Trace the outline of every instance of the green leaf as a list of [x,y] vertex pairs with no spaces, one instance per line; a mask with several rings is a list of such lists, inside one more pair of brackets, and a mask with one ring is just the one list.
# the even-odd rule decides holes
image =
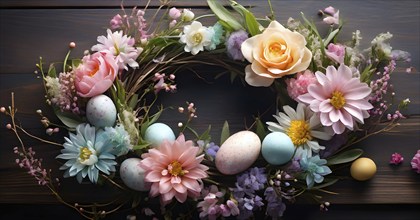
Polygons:
[[85,122],[79,117],[78,116],[68,112],[62,112],[60,109],[56,108],[55,107],[54,111],[56,115],[64,125],[70,128],[75,128],[80,124]]
[[265,126],[264,125],[260,119],[261,118],[256,118],[256,133],[260,139],[261,141],[265,138],[266,134]]
[[206,141],[211,139],[210,133],[211,127],[211,125],[209,125],[209,126],[206,130],[202,135],[200,135],[198,139],[201,140],[202,140]]
[[146,148],[150,146],[152,144],[148,143],[144,142],[145,143],[141,143],[137,145],[133,146],[133,150],[141,150]]
[[329,35],[324,41],[324,45],[328,45],[331,41],[337,34],[340,30],[341,29],[337,29],[333,31],[329,34]]
[[325,178],[323,183],[315,186],[314,185],[313,189],[319,189],[327,187],[334,184],[339,180],[337,179],[329,179]]
[[136,106],[138,101],[138,94],[134,94],[130,99],[128,105],[129,108],[134,109],[135,109]]
[[222,129],[220,141],[220,146],[224,143],[226,139],[230,136],[229,125],[227,121],[225,121],[223,126]]
[[53,77],[51,78],[56,78],[56,76],[57,78],[56,69],[53,63],[51,64],[50,65],[48,71],[48,76]]
[[76,68],[82,63],[82,60],[80,59],[73,59],[72,61],[71,59],[71,64],[74,70]]
[[331,157],[327,159],[327,165],[334,165],[346,163],[353,161],[358,158],[363,154],[363,150],[359,149],[350,149],[352,150],[345,151]]
[[207,0],[208,5],[213,12],[219,19],[220,20],[229,26],[234,30],[236,30],[243,29],[242,25],[238,22],[236,17],[233,16],[231,12],[230,12],[221,4],[218,1],[214,0]]
[[259,30],[260,25],[257,21],[255,17],[251,12],[241,5],[235,1],[231,1],[231,6],[243,16],[245,21],[246,28],[251,35],[252,36],[254,36],[261,33],[260,28]]

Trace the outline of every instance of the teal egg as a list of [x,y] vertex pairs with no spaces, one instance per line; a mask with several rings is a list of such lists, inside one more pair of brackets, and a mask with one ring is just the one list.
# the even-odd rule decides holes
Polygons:
[[171,128],[167,125],[162,123],[154,123],[147,128],[145,132],[145,136],[144,137],[147,142],[151,143],[153,148],[154,147],[158,146],[165,140],[170,141],[174,141],[175,139],[175,135]]
[[286,163],[291,160],[293,155],[294,155],[295,149],[294,145],[290,138],[286,134],[279,132],[272,132],[265,137],[262,143],[262,155],[267,162],[273,165],[281,165]]

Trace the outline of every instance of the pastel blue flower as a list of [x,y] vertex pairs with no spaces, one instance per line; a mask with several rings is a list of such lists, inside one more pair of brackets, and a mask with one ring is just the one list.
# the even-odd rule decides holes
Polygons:
[[306,175],[306,181],[308,188],[309,188],[313,187],[314,183],[322,183],[324,179],[324,176],[329,174],[332,172],[329,167],[325,165],[328,161],[324,159],[320,159],[319,155],[314,156],[308,158],[306,155],[306,151],[300,160],[300,165],[302,170],[305,171]]
[[131,148],[132,150],[132,146],[130,142],[130,137],[128,133],[124,128],[125,127],[119,124],[120,125],[115,126],[115,128],[111,127],[105,127],[104,130],[100,130],[98,131],[96,136],[102,138],[100,139],[107,140],[107,138],[112,146],[111,153],[117,156],[126,155]]
[[209,46],[206,46],[207,51],[208,50],[212,50],[216,49],[216,48],[222,41],[223,33],[224,31],[222,25],[218,23],[217,23],[211,27],[209,27],[209,31],[212,33],[211,42]]
[[69,133],[69,138],[65,137],[64,149],[61,150],[61,154],[56,157],[67,161],[64,165],[60,167],[60,170],[65,170],[64,178],[75,176],[80,184],[87,175],[92,183],[96,183],[98,181],[99,171],[100,171],[108,175],[112,172],[115,172],[115,165],[118,164],[114,161],[115,157],[112,153],[111,155],[112,146],[109,141],[109,140],[99,136],[96,136],[95,127],[92,127],[88,124],[79,124],[76,128],[76,134]]

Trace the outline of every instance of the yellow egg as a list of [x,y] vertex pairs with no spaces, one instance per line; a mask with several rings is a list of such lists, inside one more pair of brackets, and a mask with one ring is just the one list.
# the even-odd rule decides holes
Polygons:
[[375,175],[376,171],[377,170],[376,165],[373,160],[363,157],[365,158],[360,158],[354,161],[352,164],[350,169],[351,175],[354,179],[361,181],[363,181],[367,180],[371,178]]

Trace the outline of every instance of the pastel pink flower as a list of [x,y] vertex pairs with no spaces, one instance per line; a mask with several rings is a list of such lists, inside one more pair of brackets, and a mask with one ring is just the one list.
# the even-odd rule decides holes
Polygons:
[[416,171],[419,175],[420,173],[420,150],[418,150],[416,154],[414,156],[411,161],[411,165],[412,169]]
[[328,49],[329,50],[325,51],[327,56],[333,61],[340,64],[344,63],[345,53],[345,46],[340,44],[335,44],[331,43],[328,45]]
[[199,196],[202,188],[199,183],[202,178],[209,177],[205,170],[209,170],[207,166],[200,164],[204,158],[204,154],[197,156],[199,149],[198,147],[194,146],[192,141],[185,141],[184,135],[180,135],[175,141],[171,142],[165,140],[161,145],[156,148],[149,149],[148,153],[141,154],[143,159],[139,165],[145,170],[145,181],[152,183],[151,185],[150,196],[155,197],[160,195],[161,203],[163,205],[169,204],[174,197],[180,202],[182,203],[186,201],[187,197],[196,198]]
[[178,9],[174,7],[172,7],[169,11],[168,15],[169,15],[170,18],[174,20],[178,19],[181,15],[181,11]]
[[76,90],[78,95],[82,97],[92,97],[103,93],[112,86],[118,72],[118,66],[115,60],[113,55],[105,52],[97,52],[93,54],[83,57],[82,62],[75,70],[75,84]]
[[371,88],[365,83],[361,82],[359,78],[352,78],[352,73],[351,69],[343,64],[341,64],[337,70],[334,66],[328,66],[326,70],[326,75],[318,71],[315,74],[319,84],[311,84],[308,88],[308,93],[298,97],[298,100],[309,105],[312,111],[319,113],[322,125],[327,126],[331,126],[336,134],[340,134],[344,132],[345,128],[352,130],[356,121],[363,124],[365,118],[369,117],[368,110],[374,107],[368,102],[368,98],[371,93]]
[[323,22],[330,25],[339,24],[339,10],[337,10],[334,8],[330,6],[326,8],[325,7],[324,11],[327,15],[323,20]]
[[287,88],[288,93],[291,98],[297,101],[297,97],[300,95],[308,93],[307,92],[307,87],[310,85],[318,82],[314,74],[310,70],[306,70],[303,72],[301,72],[296,75],[296,79],[294,78],[288,79],[286,80]]

